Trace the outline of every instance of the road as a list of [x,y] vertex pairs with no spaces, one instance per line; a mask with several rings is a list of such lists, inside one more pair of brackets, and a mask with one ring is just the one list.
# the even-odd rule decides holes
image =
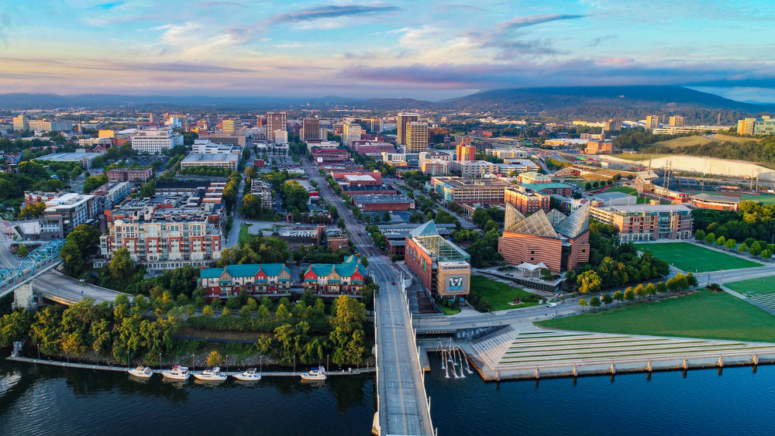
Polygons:
[[[243,220],[240,213],[237,211],[243,202],[245,183],[245,176],[243,172],[237,195],[237,203],[232,213],[234,218],[233,225],[231,230],[225,247],[221,248],[230,248],[238,245],[239,234]],[[251,156],[248,160],[248,166],[252,162],[255,156],[254,151],[250,149]]]
[[[368,257],[369,263],[367,270],[381,289],[376,298],[378,318],[377,333],[379,380],[378,392],[379,396],[379,420],[384,434],[419,435],[433,434],[422,383],[420,364],[411,337],[413,333],[403,293],[395,283],[398,275],[391,265],[387,256],[375,255]],[[329,203],[335,206],[339,214],[345,221],[348,228],[353,228],[359,226],[339,196],[336,195],[314,166],[304,157],[302,163],[304,169],[319,185],[320,195],[325,197]],[[374,243],[368,237],[351,231],[351,237],[357,250],[367,256]]]

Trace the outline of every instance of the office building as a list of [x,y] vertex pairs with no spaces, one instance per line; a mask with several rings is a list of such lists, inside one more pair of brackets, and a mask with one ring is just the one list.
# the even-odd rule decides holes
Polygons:
[[587,142],[587,146],[585,150],[585,154],[604,155],[613,154],[614,148],[612,140],[605,140],[593,141],[591,140]]
[[556,182],[550,182],[552,183],[522,184],[520,186],[542,193],[551,195],[552,194],[559,195],[565,197],[571,197],[573,187],[568,184]]
[[443,201],[447,203],[455,202],[458,203],[503,203],[505,189],[512,185],[507,182],[493,178],[487,179],[468,179],[456,177],[432,177],[430,182],[434,190],[441,195]]
[[461,143],[456,146],[456,161],[464,162],[467,161],[476,161],[476,148],[472,146]]
[[669,117],[669,126],[672,127],[680,127],[684,126],[684,117],[680,116],[673,116]]
[[237,123],[235,119],[224,119],[222,122],[222,129],[223,133],[230,134],[235,134],[238,128],[239,127],[235,124]]
[[206,299],[210,301],[217,299],[224,300],[231,296],[239,296],[243,290],[251,297],[271,296],[276,297],[289,296],[292,283],[292,278],[290,270],[285,264],[243,264],[239,265],[232,265],[222,268],[205,268],[201,270],[199,283],[206,291]]
[[364,120],[368,133],[378,135],[382,132],[383,128],[382,118],[370,118]]
[[609,119],[609,120],[605,122],[602,130],[605,132],[606,131],[617,131],[621,130],[621,121],[612,119]]
[[502,159],[525,159],[529,157],[529,153],[523,149],[519,148],[512,148],[510,149],[486,149],[485,154],[489,156],[493,156]]
[[13,118],[13,127],[14,131],[23,131],[30,130],[29,123],[29,118],[23,114]]
[[181,169],[189,167],[202,167],[227,168],[233,171],[237,170],[240,155],[231,153],[227,154],[207,154],[191,153],[180,162]]
[[354,141],[361,141],[362,127],[354,122],[344,123],[343,127],[342,140],[344,145],[350,146]]
[[434,296],[440,296],[444,298],[463,298],[470,293],[470,255],[457,245],[439,235],[434,222],[429,220],[428,222],[410,231],[405,238],[405,263],[419,278],[423,286]]
[[135,169],[127,168],[117,168],[106,171],[110,182],[140,182],[145,183],[153,176],[153,172],[152,168],[139,168]]
[[541,210],[549,213],[551,200],[551,194],[544,194],[528,188],[517,185],[513,185],[505,189],[504,196],[505,203],[513,205],[519,212],[525,215]]
[[212,142],[208,139],[196,139],[192,147],[192,153],[203,154],[240,154],[242,150],[240,147],[230,144],[224,144]]
[[[407,145],[407,132],[409,123],[419,121],[419,114],[415,113],[399,113],[397,116],[397,145]],[[425,135],[427,136],[427,130]],[[426,145],[427,143],[427,138],[426,139]]]
[[511,204],[507,202],[503,236],[499,238],[498,251],[510,265],[529,264],[522,268],[530,270],[540,267],[549,269],[553,274],[559,274],[563,269],[569,270],[589,261],[590,250],[589,239],[589,231],[590,203],[585,203],[568,217],[555,209],[547,213],[541,209],[527,217]]
[[142,152],[147,152],[151,154],[161,153],[163,150],[185,145],[181,134],[174,132],[170,129],[153,129],[151,130],[142,130],[137,133],[131,141],[132,149]]
[[84,195],[72,193],[68,193],[45,202],[46,208],[43,216],[40,220],[41,230],[41,239],[47,240],[60,239],[64,238],[79,225],[88,223],[96,217],[99,212],[98,205],[93,195]]
[[320,120],[313,118],[306,118],[303,120],[302,131],[302,141],[315,141],[325,139],[321,137]]
[[335,298],[341,295],[345,295],[355,298],[360,298],[366,272],[365,267],[361,264],[360,255],[356,255],[346,257],[343,263],[338,265],[330,264],[311,264],[304,272],[304,289],[310,291],[317,296]]
[[419,153],[428,149],[428,124],[424,122],[411,122],[407,124],[406,133],[406,138],[405,153]]
[[498,164],[486,161],[453,161],[451,164],[451,170],[462,177],[467,178],[482,178],[491,175],[508,175],[514,173],[518,173],[532,170],[536,171],[540,168],[529,160],[517,160],[514,162]]
[[420,159],[420,168],[423,174],[427,175],[436,176],[449,175],[451,168],[451,162],[438,159]]
[[619,240],[623,242],[646,241],[653,241],[667,239],[686,240],[692,238],[693,217],[689,208],[683,205],[634,205],[632,206],[614,206],[592,207],[592,217],[603,223],[615,226],[619,231]]
[[760,118],[748,118],[738,121],[737,133],[741,135],[771,135],[775,134],[775,119],[771,119],[768,115]]
[[[287,116],[286,112],[267,112],[266,117],[266,129],[267,141],[270,143],[275,143],[275,131],[278,130],[287,131]],[[287,144],[287,138],[285,142]]]
[[208,201],[207,192],[203,189],[197,189],[192,195],[160,196],[138,199],[127,198],[112,209],[105,212],[109,226],[108,232],[101,237],[101,253],[104,258],[103,262],[109,262],[117,250],[126,248],[134,261],[150,270],[160,270],[178,268],[188,265],[195,266],[205,266],[214,261],[220,259],[222,234],[221,230],[224,208],[216,194],[214,201]]
[[386,152],[391,153],[395,152],[395,148],[392,144],[384,142],[375,141],[367,140],[360,140],[351,142],[351,147],[357,152],[361,154],[375,153],[379,153]]
[[219,133],[199,133],[199,140],[209,140],[215,143],[226,145],[232,145],[242,147],[252,147],[253,143],[252,136],[240,133],[235,134]]
[[517,183],[521,185],[526,184],[545,184],[552,183],[552,179],[550,176],[542,174],[535,172],[526,172],[521,174],[517,178]]
[[351,197],[355,206],[365,212],[382,211],[403,211],[412,210],[416,207],[414,200],[403,194],[396,195],[392,194],[379,194],[363,195],[353,194]]
[[657,115],[650,115],[646,117],[646,122],[645,129],[648,131],[659,128],[660,126],[660,122],[659,124],[660,117]]

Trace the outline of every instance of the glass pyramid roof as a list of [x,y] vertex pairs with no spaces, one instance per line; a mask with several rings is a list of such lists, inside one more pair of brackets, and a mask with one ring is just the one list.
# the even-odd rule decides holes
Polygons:
[[541,237],[559,239],[559,235],[555,231],[553,226],[543,209],[539,209],[538,211],[513,226],[508,231],[510,232]]
[[555,229],[564,221],[569,218],[561,212],[556,209],[552,209],[547,213],[547,217]]
[[519,222],[525,219],[525,216],[514,206],[510,203],[507,202],[506,205],[504,228],[507,232],[508,230]]
[[574,212],[564,221],[556,227],[557,231],[570,238],[575,238],[589,229],[589,219],[591,207],[591,202],[586,202]]

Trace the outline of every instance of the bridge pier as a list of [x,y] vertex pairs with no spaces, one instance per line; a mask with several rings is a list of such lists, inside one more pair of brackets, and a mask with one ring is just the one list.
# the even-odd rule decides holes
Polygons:
[[14,291],[14,296],[13,309],[22,308],[29,310],[35,309],[36,305],[34,299],[32,287],[32,283],[27,283],[17,287]]

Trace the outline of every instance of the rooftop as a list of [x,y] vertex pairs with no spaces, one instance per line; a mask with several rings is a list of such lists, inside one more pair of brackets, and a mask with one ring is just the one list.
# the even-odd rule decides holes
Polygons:
[[572,188],[572,186],[568,184],[556,182],[551,183],[531,184],[522,184],[523,187],[537,191],[548,189],[559,189]]
[[182,163],[208,162],[237,162],[239,155],[231,153],[225,154],[208,154],[192,153],[187,156],[183,159]]
[[385,203],[410,203],[414,201],[410,198],[404,195],[378,194],[373,194],[371,195],[352,195],[353,200],[357,203],[362,204]]
[[740,203],[740,198],[728,196],[720,196],[705,194],[699,194],[691,196],[694,199],[705,201],[711,201],[731,203]]
[[470,259],[470,255],[458,246],[440,236],[436,228],[434,221],[431,220],[416,228],[410,232],[408,238],[412,239],[420,247],[425,251],[432,255],[435,261],[440,262],[460,262],[467,263]]
[[675,212],[690,212],[689,208],[683,205],[633,205],[631,206],[610,206],[605,209],[614,210],[629,213],[642,213],[670,211]]
[[510,186],[508,182],[503,181],[496,179],[473,179],[454,177],[436,177],[434,178],[437,182],[446,184],[453,188],[460,188],[478,186],[482,186],[505,187]]

